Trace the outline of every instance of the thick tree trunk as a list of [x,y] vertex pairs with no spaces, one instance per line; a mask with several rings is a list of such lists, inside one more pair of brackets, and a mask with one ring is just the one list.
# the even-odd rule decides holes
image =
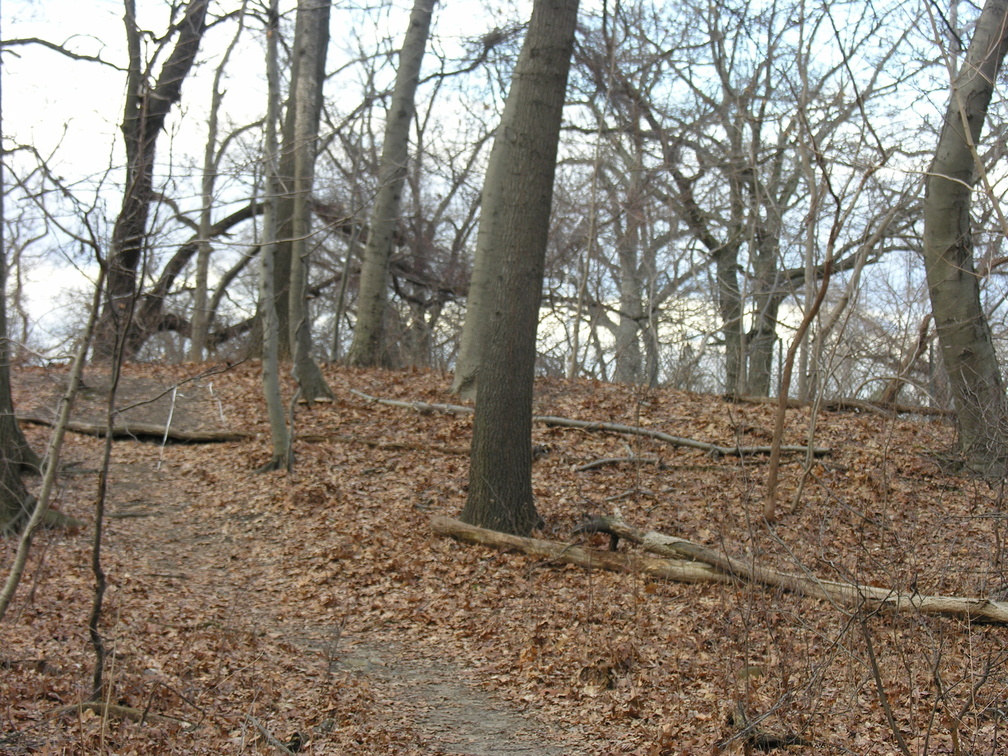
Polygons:
[[935,156],[925,182],[924,219],[924,258],[937,335],[952,391],[959,434],[959,450],[964,464],[977,473],[1001,476],[1005,474],[1008,442],[1005,389],[988,322],[981,305],[978,277],[974,268],[970,216],[971,192],[978,175],[978,156],[976,150],[999,69],[1008,48],[1008,0],[987,0],[976,26],[967,55],[952,86],[950,100]]
[[[7,248],[3,231],[5,218],[3,166],[0,162],[0,534],[17,530],[31,515],[31,499],[21,477],[22,469],[27,466],[37,469],[41,467],[41,462],[28,445],[16,421],[11,392],[10,362],[12,357],[11,343],[8,337],[7,312]],[[2,116],[0,112],[0,138],[3,134]],[[2,61],[0,61],[0,79],[2,79]]]
[[717,284],[716,299],[722,326],[725,354],[725,394],[730,397],[745,394],[745,379],[742,331],[742,299],[738,279],[739,266],[737,260],[738,249],[736,245],[729,245],[717,250],[714,254]]
[[380,183],[371,215],[369,233],[363,257],[358,298],[358,312],[353,341],[347,356],[347,364],[359,366],[386,364],[384,337],[384,325],[390,261],[393,249],[407,167],[409,134],[415,111],[414,101],[434,8],[437,0],[416,0],[400,54],[397,76],[387,117],[379,178]]
[[332,394],[311,354],[311,327],[307,304],[307,288],[309,259],[312,249],[311,225],[312,215],[310,199],[313,185],[316,148],[324,78],[318,74],[323,71],[329,37],[330,3],[326,0],[299,0],[294,54],[299,57],[297,80],[292,85],[295,90],[294,197],[290,267],[289,312],[289,333],[295,372],[302,399],[309,402],[322,398],[332,398]]
[[131,317],[137,290],[137,274],[146,246],[147,224],[153,193],[153,170],[157,139],[163,128],[170,109],[181,98],[181,87],[197,55],[204,30],[209,0],[191,0],[178,27],[178,38],[155,83],[146,81],[142,71],[141,36],[135,17],[135,0],[125,0],[125,21],[129,54],[126,102],[121,126],[126,150],[126,180],[121,209],[113,228],[110,257],[108,264],[105,302],[94,345],[94,358],[102,360],[111,359],[123,329]]
[[496,260],[492,305],[481,316],[489,318],[485,347],[480,360],[468,496],[460,518],[467,523],[521,535],[529,534],[540,522],[533,499],[531,481],[531,418],[537,331],[559,135],[577,18],[578,0],[536,0],[494,143],[483,188],[477,257]]

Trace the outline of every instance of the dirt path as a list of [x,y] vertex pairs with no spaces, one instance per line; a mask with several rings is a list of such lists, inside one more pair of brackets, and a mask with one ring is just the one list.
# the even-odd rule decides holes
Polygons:
[[[388,627],[372,633],[365,627],[343,628],[358,598],[350,584],[338,610],[344,617],[337,622],[331,606],[305,606],[314,592],[304,573],[319,570],[327,552],[303,559],[296,542],[303,537],[296,513],[276,509],[276,501],[243,500],[223,506],[218,488],[226,487],[230,476],[257,495],[284,484],[285,478],[249,476],[249,447],[182,445],[122,441],[117,444],[111,472],[105,549],[112,583],[108,613],[109,635],[116,635],[116,652],[171,688],[187,677],[198,677],[192,657],[213,655],[207,676],[216,691],[223,689],[235,678],[253,673],[226,658],[246,646],[251,658],[248,667],[261,677],[279,675],[294,688],[312,688],[312,707],[327,697],[347,696],[340,679],[365,692],[371,709],[385,720],[368,726],[405,733],[388,747],[388,753],[461,754],[564,754],[579,750],[559,744],[572,739],[480,688],[477,678],[431,643],[422,648]],[[165,424],[170,417],[173,429],[202,430],[233,427],[234,411],[227,414],[211,380],[193,381],[174,391],[171,376],[122,379],[118,405],[131,407],[124,417],[140,422]],[[329,744],[348,723],[316,712],[293,710],[285,718],[302,722],[316,754],[340,753]],[[107,376],[88,377],[74,419],[101,422],[105,409]],[[235,700],[245,713],[270,711],[270,691],[279,708],[293,709],[288,697],[256,677],[246,686],[257,690],[255,701]],[[37,375],[30,391],[39,412],[54,405],[63,385],[57,376]],[[157,660],[150,648],[166,643],[179,645],[179,669]],[[78,476],[93,472],[100,463],[96,452],[77,461]],[[289,726],[277,723],[277,738],[287,737]],[[242,742],[256,738],[242,722]],[[116,626],[116,615],[135,618]],[[222,717],[241,722],[241,713]]]
[[544,727],[483,691],[462,681],[464,670],[444,659],[409,658],[400,647],[391,644],[384,647],[359,645],[341,654],[337,663],[339,667],[370,678],[381,686],[390,704],[399,715],[412,721],[433,753],[462,754],[469,756],[491,756],[495,754],[563,754],[562,748],[551,744],[557,733],[547,733]]
[[[132,523],[144,521],[145,544],[135,568],[160,579],[168,589],[183,589],[191,596],[203,596],[207,606],[225,607],[221,624],[266,636],[282,635],[292,668],[326,667],[326,676],[345,671],[374,694],[379,708],[414,732],[425,753],[488,756],[495,754],[563,755],[562,736],[478,687],[467,670],[428,647],[419,653],[386,629],[378,638],[346,636],[333,626],[278,622],[268,585],[275,580],[277,565],[248,558],[257,553],[256,535],[241,533],[227,517],[216,521],[193,516],[192,506],[177,503],[177,492],[185,482],[166,472],[159,473],[136,464],[118,466],[113,496],[122,501],[112,509],[111,520]],[[282,532],[281,524],[250,510],[246,522],[258,521],[264,531]],[[316,726],[313,738],[326,735],[327,721]]]

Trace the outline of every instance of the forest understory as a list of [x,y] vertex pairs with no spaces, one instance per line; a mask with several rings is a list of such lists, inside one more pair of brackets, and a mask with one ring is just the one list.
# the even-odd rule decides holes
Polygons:
[[[172,430],[246,432],[247,439],[217,444],[117,439],[113,452],[103,562],[110,583],[101,627],[109,651],[104,705],[75,706],[89,697],[94,657],[86,626],[94,588],[89,553],[102,440],[79,432],[67,436],[57,508],[90,523],[85,529],[39,532],[19,591],[0,629],[0,754],[268,754],[738,754],[764,751],[826,754],[1002,754],[1008,752],[1008,635],[1004,627],[945,617],[840,605],[740,582],[688,584],[560,564],[540,557],[464,544],[433,534],[432,517],[457,517],[465,500],[472,416],[381,405],[353,392],[410,402],[446,403],[450,375],[325,367],[337,401],[296,408],[295,470],[256,475],[271,453],[258,363],[228,367],[128,365],[118,397],[124,420],[171,426]],[[1003,489],[978,480],[946,476],[937,460],[953,445],[952,429],[938,417],[821,411],[813,443],[831,451],[813,462],[795,502],[806,458],[786,454],[781,478],[781,518],[771,526],[761,519],[767,456],[720,457],[642,437],[535,424],[534,491],[544,527],[537,537],[605,550],[609,536],[573,533],[589,517],[617,514],[635,527],[680,536],[757,566],[900,591],[1000,599],[1008,588],[1005,558],[1008,523]],[[769,445],[774,407],[666,390],[553,378],[536,382],[536,414],[625,424],[721,445]],[[66,378],[65,369],[15,369],[15,408],[27,417],[53,413]],[[102,421],[107,376],[89,368],[75,419]],[[808,444],[811,410],[790,409],[784,442]],[[23,427],[40,451],[51,429],[33,421]],[[0,566],[9,568],[16,542],[6,539]]]

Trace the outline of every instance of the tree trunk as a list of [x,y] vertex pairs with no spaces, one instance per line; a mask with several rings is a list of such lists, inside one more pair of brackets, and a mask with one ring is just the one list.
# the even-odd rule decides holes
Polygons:
[[125,0],[125,21],[129,54],[126,102],[121,126],[126,150],[126,181],[121,208],[113,228],[106,286],[106,298],[94,345],[94,358],[101,360],[111,359],[123,329],[131,317],[136,295],[137,274],[146,246],[147,222],[153,195],[153,170],[157,139],[163,128],[170,109],[181,98],[181,87],[196,57],[204,30],[209,0],[191,0],[178,27],[178,38],[153,87],[144,77],[141,58],[141,34],[135,18],[135,0]]
[[986,0],[964,62],[953,83],[950,100],[935,156],[925,182],[924,219],[924,258],[937,335],[952,391],[959,434],[958,450],[966,467],[983,475],[1005,475],[1008,446],[1005,424],[1007,417],[1004,386],[990,328],[980,302],[979,280],[974,268],[970,217],[971,193],[980,169],[976,150],[999,69],[1008,48],[1008,0]]
[[492,306],[485,311],[487,341],[480,361],[468,496],[460,518],[467,523],[520,535],[529,534],[540,522],[531,491],[531,418],[537,330],[559,134],[577,18],[578,0],[536,0],[490,157],[483,189],[476,257],[496,260]]
[[294,370],[303,400],[310,402],[320,398],[332,398],[332,394],[311,354],[311,326],[307,303],[307,289],[309,258],[314,245],[311,236],[311,197],[314,175],[314,166],[324,78],[318,74],[323,71],[329,36],[330,3],[326,0],[299,0],[295,36],[295,55],[299,58],[297,79],[293,84],[295,102],[293,212],[289,300],[289,330]]
[[640,338],[640,333],[644,310],[642,302],[644,284],[641,276],[638,256],[641,244],[642,206],[641,202],[643,165],[641,154],[640,135],[636,132],[631,135],[634,142],[633,167],[627,179],[625,206],[620,209],[624,225],[616,224],[616,241],[618,249],[619,275],[619,311],[615,342],[615,363],[614,378],[616,382],[635,384],[641,383],[644,377]]
[[347,364],[359,366],[386,364],[383,323],[387,301],[389,269],[407,169],[409,133],[415,111],[414,99],[419,80],[422,61],[428,37],[435,0],[416,0],[400,54],[397,75],[386,123],[378,187],[370,221],[370,229],[363,257],[359,287],[357,321],[353,340],[347,356]]
[[272,448],[271,458],[260,470],[264,471],[290,467],[290,440],[280,391],[279,376],[279,328],[273,287],[277,232],[277,201],[280,190],[276,125],[279,99],[278,50],[279,17],[278,0],[271,0],[269,11],[269,26],[267,30],[267,72],[268,94],[265,133],[266,168],[265,173],[265,208],[263,224],[263,243],[260,258],[260,293],[259,314],[262,325],[262,381],[270,425]]
[[[31,512],[31,499],[21,477],[22,468],[28,466],[38,469],[42,463],[28,445],[16,421],[11,393],[10,366],[12,355],[11,342],[8,336],[6,291],[8,270],[6,236],[0,232],[0,533],[10,532],[18,529],[27,519]],[[0,164],[0,231],[5,227],[5,207],[4,198],[5,186],[2,161]],[[0,110],[0,138],[3,134],[2,114]],[[2,87],[2,60],[0,60],[0,87]]]
[[244,29],[244,2],[239,17],[238,28],[215,71],[211,91],[211,102],[207,128],[207,141],[204,152],[203,174],[201,184],[201,207],[198,233],[199,237],[189,355],[190,361],[199,362],[203,360],[211,320],[208,305],[208,280],[210,256],[213,250],[210,241],[213,211],[213,196],[220,164],[221,152],[217,149],[219,114],[224,94],[220,87],[227,63]]

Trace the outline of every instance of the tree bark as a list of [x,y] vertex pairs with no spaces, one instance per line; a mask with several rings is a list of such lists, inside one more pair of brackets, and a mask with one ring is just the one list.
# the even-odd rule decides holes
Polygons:
[[270,425],[272,449],[271,459],[259,470],[265,471],[291,467],[290,438],[281,398],[279,378],[279,327],[274,289],[275,273],[274,267],[277,243],[277,203],[279,191],[278,141],[276,131],[279,95],[278,54],[279,15],[278,0],[271,0],[269,10],[269,26],[267,30],[267,82],[268,96],[265,131],[265,148],[267,164],[265,174],[265,207],[263,227],[263,245],[261,253],[259,315],[262,323],[263,341],[262,380]]
[[180,100],[182,84],[189,72],[197,54],[205,27],[209,0],[191,0],[178,27],[178,37],[154,84],[147,82],[142,69],[140,31],[136,23],[135,0],[125,0],[125,20],[129,57],[126,100],[121,127],[126,151],[126,179],[121,208],[113,228],[107,275],[105,302],[94,344],[94,358],[100,360],[111,360],[118,340],[131,317],[137,291],[137,272],[146,248],[147,224],[153,193],[153,172],[157,140],[172,106]]
[[[39,469],[42,461],[32,452],[19,427],[15,417],[11,392],[10,364],[12,357],[12,346],[8,335],[7,312],[7,278],[8,272],[6,235],[0,232],[0,533],[14,531],[29,518],[31,499],[21,477],[22,470],[26,465]],[[4,199],[5,185],[2,160],[0,163],[0,231],[5,226],[5,204]],[[2,59],[0,59],[0,108],[2,108]],[[3,134],[2,110],[0,110],[0,139]]]
[[330,3],[326,0],[299,0],[295,38],[295,54],[299,59],[297,80],[293,82],[295,107],[294,150],[293,212],[289,299],[289,330],[294,370],[302,399],[309,402],[324,398],[331,399],[333,395],[311,355],[311,325],[307,302],[308,265],[313,245],[311,234],[311,198],[324,77],[319,74],[323,71],[329,37]]
[[1008,46],[1008,0],[986,0],[962,66],[951,87],[951,95],[937,149],[925,182],[924,217],[924,259],[938,341],[951,386],[959,436],[958,451],[969,470],[985,475],[1004,476],[1008,443],[1005,389],[988,322],[981,305],[979,281],[973,262],[970,210],[972,190],[981,168],[976,150],[997,76]]
[[639,545],[656,557],[626,552],[587,549],[573,544],[518,536],[477,527],[446,517],[433,517],[430,524],[434,533],[474,544],[522,552],[588,568],[630,573],[681,582],[706,582],[729,583],[740,581],[797,594],[847,607],[899,613],[940,615],[967,621],[1008,624],[1008,603],[988,599],[900,592],[889,588],[819,579],[813,576],[795,575],[753,565],[750,561],[723,555],[700,544],[655,532],[642,532],[615,518],[598,518],[580,527],[577,532],[603,532]]
[[228,61],[244,29],[245,1],[240,12],[237,30],[215,71],[211,91],[211,102],[207,128],[207,140],[204,152],[203,174],[201,184],[201,205],[199,225],[199,246],[197,257],[189,359],[194,362],[201,362],[204,357],[211,314],[208,307],[208,283],[210,258],[213,250],[210,240],[213,211],[213,196],[223,150],[218,150],[218,129],[220,108],[224,95],[220,87]]
[[400,54],[396,80],[386,123],[379,178],[379,185],[370,220],[370,230],[364,252],[359,287],[357,321],[352,342],[347,357],[347,364],[358,366],[388,365],[384,340],[384,326],[390,262],[400,212],[401,198],[407,170],[409,134],[415,111],[414,99],[420,76],[421,66],[436,0],[416,0]]
[[478,315],[487,322],[479,326],[486,339],[480,360],[468,496],[460,518],[467,523],[526,536],[540,521],[533,499],[531,481],[531,419],[537,331],[558,143],[577,17],[578,0],[536,0],[529,26],[495,138],[484,183],[476,257],[495,261],[492,306]]

